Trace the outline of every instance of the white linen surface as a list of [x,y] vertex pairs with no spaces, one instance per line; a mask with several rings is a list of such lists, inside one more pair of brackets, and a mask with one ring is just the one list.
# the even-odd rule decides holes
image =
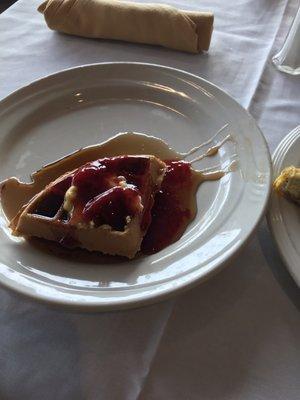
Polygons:
[[[32,302],[5,289],[0,289],[0,400],[65,400],[132,399],[277,400],[298,400],[300,396],[300,293],[283,266],[264,222],[251,241],[230,266],[206,283],[166,302],[137,310],[100,314],[69,313]],[[143,61],[173,66],[204,77],[223,88],[253,114],[264,133],[272,152],[284,135],[300,123],[300,78],[280,73],[271,65],[271,58],[281,47],[298,5],[297,0],[237,0],[233,1],[209,0],[167,1],[180,8],[211,9],[215,14],[215,26],[210,53],[197,56],[149,46],[85,39],[63,35],[49,30],[36,8],[41,0],[20,0],[0,17],[0,98],[35,79],[62,69],[82,64],[107,61]]]

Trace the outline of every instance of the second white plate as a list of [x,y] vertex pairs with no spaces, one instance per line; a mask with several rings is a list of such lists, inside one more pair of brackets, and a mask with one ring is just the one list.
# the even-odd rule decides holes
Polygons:
[[[273,193],[271,197],[270,208],[268,215],[268,222],[280,252],[291,274],[300,288],[300,208],[283,198]],[[291,165],[300,166],[300,126],[298,126],[283,139],[278,146],[273,155],[274,177],[277,177],[284,168]]]

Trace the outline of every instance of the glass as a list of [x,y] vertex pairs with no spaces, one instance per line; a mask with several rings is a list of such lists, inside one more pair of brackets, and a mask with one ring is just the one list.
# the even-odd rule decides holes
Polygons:
[[273,63],[277,69],[281,71],[289,74],[296,75],[300,74],[300,6],[282,48],[272,59]]

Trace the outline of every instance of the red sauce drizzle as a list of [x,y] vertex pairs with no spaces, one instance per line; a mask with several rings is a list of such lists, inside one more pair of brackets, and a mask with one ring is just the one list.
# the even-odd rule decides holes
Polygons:
[[[81,167],[72,175],[54,185],[46,198],[41,201],[34,213],[51,217],[56,214],[63,203],[65,194],[72,184],[78,188],[71,220],[65,211],[61,214],[60,219],[73,225],[78,222],[93,221],[97,227],[105,223],[117,230],[123,230],[126,223],[126,217],[134,215],[138,211],[140,195],[145,208],[141,225],[142,230],[147,230],[141,246],[142,253],[151,254],[159,251],[179,239],[184,232],[192,217],[189,207],[189,201],[195,189],[192,178],[192,171],[190,163],[183,161],[165,161],[167,168],[161,187],[153,200],[153,188],[148,185],[150,162],[149,158],[145,157],[120,156],[111,158],[106,158],[88,163]],[[75,247],[71,235],[61,239],[61,244],[70,247]],[[119,186],[120,176],[124,177],[131,186],[123,188]]]
[[104,224],[110,225],[115,230],[122,230],[126,224],[126,218],[127,216],[131,217],[139,211],[139,191],[135,188],[123,188],[117,186],[95,197],[85,205],[82,212],[83,221],[93,221],[97,227]]
[[[138,210],[139,202],[139,196],[143,196],[146,187],[150,164],[149,158],[145,157],[119,156],[120,157],[107,158],[87,163],[76,172],[73,179],[72,184],[77,187],[77,193],[72,217],[70,222],[75,223],[79,221],[93,221],[97,227],[106,223],[116,230],[123,230],[126,224],[126,216],[133,217]],[[124,177],[127,184],[132,186],[123,188],[118,185],[120,181],[120,177]]]
[[[132,217],[139,211],[140,199],[140,195],[142,198],[142,202],[147,205],[152,202],[150,196],[153,188],[149,189],[148,185],[150,173],[150,161],[148,157],[119,156],[117,157],[100,159],[86,164],[81,167],[72,175],[54,185],[43,200],[39,204],[35,213],[49,217],[54,217],[63,204],[65,193],[71,185],[76,186],[77,192],[74,204],[74,209],[70,220],[68,214],[62,210],[59,219],[70,223],[70,225],[74,225],[79,222],[86,222],[93,221],[97,227],[106,223],[116,230],[123,230],[126,223],[126,216]],[[143,215],[142,225],[146,230],[151,220],[150,207],[147,206]],[[120,188],[119,184],[122,179],[119,177],[124,177],[129,187]]]
[[165,161],[167,168],[166,173],[160,191],[156,194],[153,208],[152,209],[152,221],[144,238],[141,248],[143,253],[148,254],[156,253],[177,240],[182,235],[191,219],[191,212],[188,206],[188,201],[194,186],[192,180],[192,172],[190,163],[183,161]]

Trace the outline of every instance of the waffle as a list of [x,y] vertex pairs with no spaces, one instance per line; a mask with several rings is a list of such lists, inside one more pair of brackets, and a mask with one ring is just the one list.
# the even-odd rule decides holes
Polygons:
[[140,249],[142,240],[151,222],[151,211],[156,193],[159,189],[165,172],[165,164],[155,156],[142,155],[140,156],[119,156],[97,160],[86,164],[57,178],[38,193],[24,206],[10,222],[10,227],[15,235],[28,237],[32,236],[58,242],[67,247],[78,247],[93,251],[99,251],[106,254],[124,256],[132,259]]

